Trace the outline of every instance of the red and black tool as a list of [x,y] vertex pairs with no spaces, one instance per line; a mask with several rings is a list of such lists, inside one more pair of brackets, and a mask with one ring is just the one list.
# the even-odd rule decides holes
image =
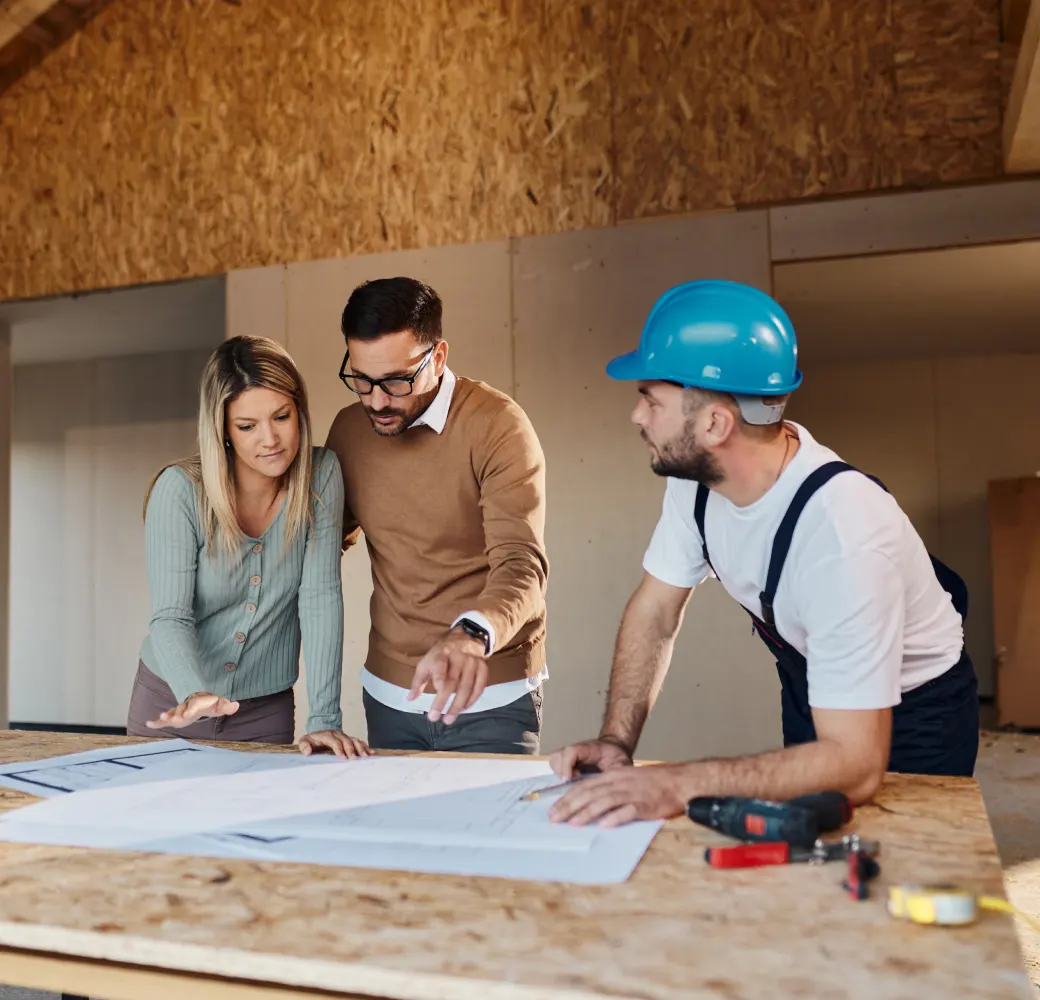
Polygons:
[[778,842],[807,850],[813,848],[820,835],[839,828],[852,818],[853,808],[845,795],[834,790],[813,795],[808,795],[781,802],[745,797],[700,797],[689,800],[686,814],[695,822],[741,840],[774,845]]
[[706,862],[713,867],[730,869],[796,863],[821,864],[836,860],[847,859],[848,874],[843,887],[853,899],[861,900],[868,897],[868,883],[881,872],[876,857],[880,847],[879,842],[862,840],[858,835],[852,834],[844,837],[839,841],[827,843],[818,840],[810,850],[781,842],[771,843],[748,843],[730,846],[706,848],[705,855]]
[[869,894],[868,883],[879,875],[880,867],[873,854],[865,851],[850,851],[848,855],[848,874],[846,880],[843,884],[843,888],[854,900],[865,900]]
[[783,842],[769,843],[756,843],[717,847],[710,847],[705,850],[705,860],[712,866],[718,868],[739,868],[796,863],[819,864],[855,856],[872,859],[878,852],[879,844],[875,841],[865,841],[853,833],[835,842],[825,843],[818,840],[811,849],[800,848]]

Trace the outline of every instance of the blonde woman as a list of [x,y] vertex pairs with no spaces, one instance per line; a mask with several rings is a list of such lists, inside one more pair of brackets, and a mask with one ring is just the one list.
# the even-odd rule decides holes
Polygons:
[[293,692],[302,640],[310,713],[299,748],[305,755],[324,747],[341,757],[367,756],[367,744],[342,732],[340,706],[343,622],[339,543],[345,489],[335,454],[313,444],[305,386],[289,354],[275,342],[258,337],[237,337],[223,343],[209,359],[200,382],[199,455],[166,468],[155,478],[145,502],[146,553],[153,611],[130,702],[127,733],[137,736],[166,736],[292,744],[295,712]]

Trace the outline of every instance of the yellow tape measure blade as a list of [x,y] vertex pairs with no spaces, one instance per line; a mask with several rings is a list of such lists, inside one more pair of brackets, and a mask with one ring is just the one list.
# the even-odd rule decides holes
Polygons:
[[935,924],[947,926],[965,925],[975,922],[978,914],[975,894],[955,886],[941,885],[904,885],[889,887],[888,911],[893,916],[920,924]]

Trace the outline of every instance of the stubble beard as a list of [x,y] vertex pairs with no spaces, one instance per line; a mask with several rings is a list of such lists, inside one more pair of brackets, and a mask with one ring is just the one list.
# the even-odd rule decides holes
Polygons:
[[707,449],[697,444],[692,430],[688,424],[677,438],[660,446],[652,444],[643,432],[642,436],[653,449],[651,464],[652,471],[659,476],[694,481],[710,488],[722,482],[724,477],[716,459]]

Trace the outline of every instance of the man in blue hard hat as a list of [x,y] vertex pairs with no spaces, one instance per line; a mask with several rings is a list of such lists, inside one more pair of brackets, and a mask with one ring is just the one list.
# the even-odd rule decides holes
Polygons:
[[[978,701],[974,669],[964,647],[962,620],[967,608],[967,591],[958,575],[929,554],[910,521],[880,483],[848,465],[797,424],[782,420],[786,400],[801,382],[795,333],[788,317],[771,297],[749,286],[720,281],[694,281],[671,289],[652,307],[636,351],[613,360],[607,370],[612,378],[638,382],[640,397],[632,416],[650,450],[653,471],[668,478],[660,520],[644,557],[644,578],[627,605],[618,634],[604,722],[599,737],[555,752],[551,766],[564,779],[596,767],[603,772],[575,785],[552,808],[553,820],[613,826],[637,819],[659,819],[681,814],[690,799],[704,794],[781,799],[838,788],[857,804],[873,797],[886,771],[971,776],[978,748]],[[711,573],[743,605],[777,664],[781,682],[784,749],[743,757],[631,768],[637,742],[669,666],[673,644],[692,590]]]

